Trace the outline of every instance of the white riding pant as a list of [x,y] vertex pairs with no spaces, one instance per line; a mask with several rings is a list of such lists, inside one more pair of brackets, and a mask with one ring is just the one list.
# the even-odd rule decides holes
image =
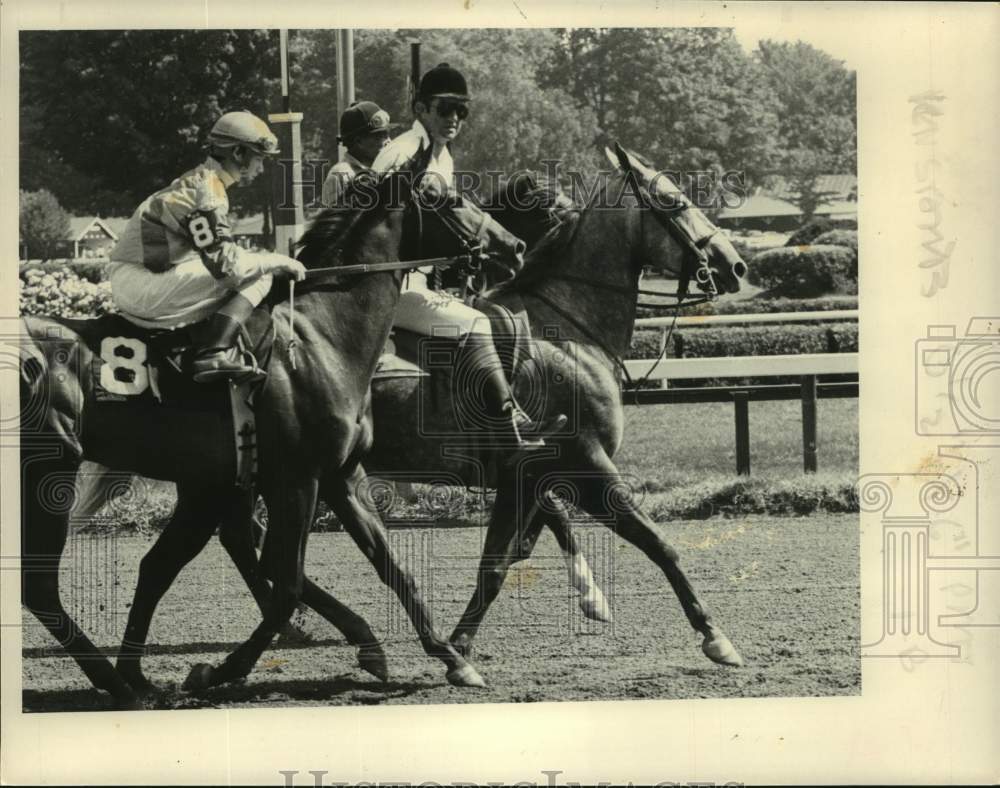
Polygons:
[[109,265],[109,277],[114,303],[125,318],[138,325],[148,328],[174,328],[198,322],[211,316],[236,292],[256,306],[262,302],[270,290],[272,282],[271,274],[260,276],[245,283],[234,290],[225,286],[212,276],[200,259],[196,258],[175,265],[165,272],[155,274],[140,263],[114,262]]
[[418,270],[410,273],[406,278],[396,310],[393,325],[408,330],[427,336],[439,334],[453,334],[457,328],[458,336],[469,334],[489,336],[491,332],[489,319],[479,311],[468,306],[460,299],[445,291],[435,291],[428,288],[426,274]]

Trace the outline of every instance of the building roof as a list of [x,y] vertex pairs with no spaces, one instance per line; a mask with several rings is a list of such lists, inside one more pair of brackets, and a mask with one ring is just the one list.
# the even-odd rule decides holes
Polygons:
[[76,242],[82,240],[85,234],[91,230],[96,225],[101,229],[113,240],[118,241],[118,235],[107,225],[105,221],[95,216],[88,216],[80,217],[72,216],[70,219],[70,228],[65,240]]
[[[857,176],[852,174],[830,174],[817,176],[815,186],[817,192],[826,192],[836,195],[837,199],[847,201],[853,194],[856,201],[857,189]],[[794,193],[784,178],[778,177],[770,188],[765,192],[777,198],[787,200],[794,197]]]
[[119,236],[123,233],[130,217],[111,217],[103,219],[104,224],[114,233]]
[[[739,205],[733,208],[723,208],[718,215],[722,219],[743,219],[801,215],[801,210],[791,201],[795,196],[784,179],[777,179],[775,184],[769,188],[759,188]],[[816,187],[818,192],[829,192],[835,195],[816,209],[815,213],[821,215],[833,215],[856,214],[858,209],[857,194],[857,179],[855,175],[844,174],[840,175],[822,175],[817,178]]]

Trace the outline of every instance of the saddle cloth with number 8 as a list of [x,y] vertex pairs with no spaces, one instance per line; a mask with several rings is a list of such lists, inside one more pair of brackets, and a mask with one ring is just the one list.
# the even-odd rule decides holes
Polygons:
[[[124,446],[129,456],[122,459],[122,441],[113,441],[116,457],[92,458],[114,467],[124,461],[133,470],[156,477],[164,458],[144,456],[150,447],[176,447],[175,464],[181,469],[189,460],[192,468],[205,469],[207,457],[219,483],[234,482],[245,486],[250,483],[255,464],[255,429],[249,388],[226,383],[204,384],[193,382],[186,366],[191,347],[190,329],[197,330],[197,326],[171,331],[150,331],[133,324],[118,315],[108,315],[92,320],[74,321],[74,326],[93,353],[90,372],[91,390],[85,393],[88,401],[81,427],[84,433],[106,430],[135,437]],[[273,339],[270,316],[266,309],[257,309],[248,327],[251,336],[257,339],[255,352],[261,366],[266,366]],[[85,443],[92,446],[107,442],[89,440]]]

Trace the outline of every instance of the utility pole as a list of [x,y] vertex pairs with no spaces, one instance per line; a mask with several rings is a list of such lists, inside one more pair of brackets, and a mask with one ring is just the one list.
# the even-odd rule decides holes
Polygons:
[[[337,59],[337,86],[338,120],[343,113],[355,99],[354,72],[353,37],[353,29],[342,29],[337,31],[336,47]],[[341,143],[338,147],[338,160],[342,162],[346,153],[346,147]]]
[[281,71],[282,113],[267,116],[279,141],[280,154],[272,169],[272,213],[275,225],[275,252],[292,255],[294,244],[304,231],[304,212],[302,188],[302,159],[301,126],[303,114],[291,112],[290,102],[290,83],[288,65],[288,30],[282,29],[279,33]]

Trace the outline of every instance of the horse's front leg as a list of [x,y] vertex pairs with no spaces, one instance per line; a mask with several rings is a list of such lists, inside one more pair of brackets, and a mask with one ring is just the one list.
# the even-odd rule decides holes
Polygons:
[[637,505],[631,495],[629,487],[609,457],[602,453],[591,459],[595,479],[580,487],[581,505],[589,513],[600,521],[606,522],[613,516],[618,535],[637,547],[662,570],[677,597],[692,627],[704,636],[702,649],[706,656],[716,663],[733,666],[742,666],[742,657],[722,631],[714,625],[707,609],[697,596],[692,585],[680,567],[678,552],[658,535],[655,524]]
[[250,637],[217,667],[202,663],[193,666],[184,684],[186,690],[199,690],[246,677],[262,654],[289,619],[301,597],[303,586],[303,563],[308,532],[315,509],[318,485],[316,478],[297,474],[293,480],[291,470],[286,469],[276,478],[269,479],[265,497],[269,513],[269,526],[262,557],[265,571],[272,580],[272,593],[263,620]]
[[430,656],[440,659],[448,669],[446,678],[453,686],[484,687],[485,683],[476,670],[437,630],[408,569],[399,563],[389,543],[383,523],[375,511],[359,499],[359,493],[366,489],[366,474],[359,464],[347,478],[335,477],[324,481],[323,498],[339,517],[345,528],[377,571],[380,578],[399,598],[416,630],[425,652]]

